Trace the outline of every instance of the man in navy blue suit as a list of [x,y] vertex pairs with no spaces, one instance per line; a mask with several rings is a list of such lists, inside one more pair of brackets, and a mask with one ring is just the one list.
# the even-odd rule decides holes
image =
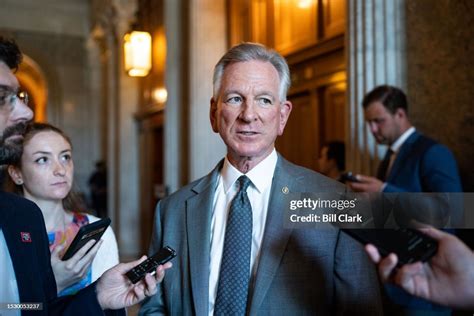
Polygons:
[[[359,182],[347,182],[353,190],[361,192],[384,192],[388,193],[399,192],[463,192],[457,166],[454,156],[448,148],[427,137],[416,131],[408,117],[408,107],[406,95],[403,91],[395,87],[387,85],[383,85],[375,88],[365,96],[362,103],[364,110],[365,119],[378,144],[388,145],[387,152],[378,169],[376,177],[357,175]],[[450,314],[449,310],[435,306],[427,302],[409,295],[396,287],[388,285],[385,288],[390,299],[398,305],[391,307],[391,313],[397,314],[416,315],[418,310],[422,315],[430,314],[434,312],[438,315]]]
[[386,154],[378,169],[377,177],[357,175],[360,182],[351,182],[350,185],[353,190],[367,192],[462,192],[461,183],[455,158],[448,148],[419,133],[411,123],[408,117],[408,107],[406,95],[398,88],[386,85],[382,85],[375,88],[364,97],[363,104],[365,118],[377,143],[389,146]]
[[[50,254],[44,220],[38,207],[28,200],[0,191],[0,315],[25,315],[104,315],[103,310],[110,310],[106,314],[123,314],[123,311],[112,311],[132,305],[157,292],[156,283],[163,279],[164,271],[172,265],[159,266],[154,277],[148,274],[144,280],[134,285],[124,276],[126,272],[146,258],[125,264],[120,264],[105,272],[99,280],[73,296],[57,298],[56,283],[50,263]],[[0,165],[8,164],[21,155],[22,133],[26,122],[32,119],[33,113],[27,105],[27,93],[20,90],[19,83],[11,70],[17,68],[21,61],[22,55],[16,44],[0,36]],[[79,251],[85,251],[94,244],[90,242]]]

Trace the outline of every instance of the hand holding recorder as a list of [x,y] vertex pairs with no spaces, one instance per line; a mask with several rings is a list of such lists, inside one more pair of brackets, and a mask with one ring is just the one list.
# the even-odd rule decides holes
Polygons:
[[376,247],[369,243],[365,248],[372,261],[378,265],[379,275],[384,282],[392,282],[398,285],[411,294],[434,302],[439,304],[462,309],[470,309],[474,308],[474,253],[460,240],[454,236],[433,228],[422,229],[423,233],[438,241],[438,252],[426,263],[418,262],[401,266],[399,269],[396,268],[398,260],[397,256],[392,253],[384,258],[381,257]]
[[99,303],[103,309],[116,309],[133,305],[141,301],[146,297],[153,296],[157,291],[156,284],[162,281],[165,274],[165,270],[173,267],[170,261],[177,253],[170,247],[165,247],[156,254],[148,258],[145,256],[136,261],[124,264],[120,264],[105,272],[97,284],[97,295]]

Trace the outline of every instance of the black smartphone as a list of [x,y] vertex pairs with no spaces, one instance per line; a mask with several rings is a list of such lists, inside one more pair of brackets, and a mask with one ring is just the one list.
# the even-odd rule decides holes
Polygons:
[[63,261],[70,259],[76,252],[80,249],[89,241],[93,239],[97,242],[102,236],[111,222],[110,218],[105,218],[89,224],[81,227],[70,245],[62,258]]
[[360,182],[355,175],[351,172],[346,172],[342,174],[341,177],[344,182],[348,181],[351,182]]
[[397,229],[344,229],[344,231],[357,240],[365,244],[370,243],[377,247],[378,250],[382,257],[386,256],[391,253],[395,253],[398,258],[397,266],[400,266],[404,264],[413,263],[419,261],[426,262],[433,256],[436,254],[438,247],[438,242],[430,237],[417,230],[405,228],[401,228]]
[[150,274],[154,275],[158,266],[164,264],[172,259],[176,256],[176,251],[169,246],[166,246],[150,257],[132,269],[127,272],[126,275],[130,280],[134,284],[138,282],[145,277],[146,273],[150,273]]

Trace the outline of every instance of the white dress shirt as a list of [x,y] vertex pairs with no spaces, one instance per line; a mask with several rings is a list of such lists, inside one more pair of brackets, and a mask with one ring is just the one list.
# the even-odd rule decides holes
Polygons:
[[397,154],[400,148],[409,137],[416,131],[415,127],[412,126],[403,133],[390,147],[392,151],[396,154]]
[[[401,147],[408,138],[416,131],[415,127],[411,127],[405,131],[390,147],[393,153],[390,158],[390,160],[389,165],[387,169],[387,178],[390,173],[392,167]],[[382,186],[381,191],[383,191],[387,185],[386,181]]]
[[[226,224],[228,214],[232,200],[238,191],[238,185],[235,181],[243,174],[233,166],[226,157],[221,171],[218,180],[213,202],[213,209],[211,221],[210,252],[209,298],[209,315],[214,315],[214,305],[217,293],[219,274],[223,250]],[[247,189],[247,193],[252,209],[253,219],[250,269],[252,276],[256,273],[264,231],[271,188],[272,181],[278,157],[274,148],[273,152],[245,175],[250,179],[252,183]]]
[[15,274],[10,254],[4,236],[3,232],[0,228],[0,315],[10,316],[11,315],[20,315],[20,309],[13,310],[9,310],[2,304],[9,303],[19,303],[19,295],[16,277]]

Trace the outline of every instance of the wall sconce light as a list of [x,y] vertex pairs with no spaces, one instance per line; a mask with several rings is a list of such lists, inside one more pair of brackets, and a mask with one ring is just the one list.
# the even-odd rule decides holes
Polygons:
[[156,102],[162,104],[166,102],[167,100],[167,90],[164,88],[157,88],[153,90],[153,97]]
[[298,8],[303,9],[307,9],[311,7],[312,5],[312,0],[298,0],[297,4]]
[[132,31],[124,35],[124,55],[125,69],[129,76],[136,77],[142,77],[146,76],[149,72],[151,68],[152,63],[151,58],[152,51],[151,40],[151,36],[148,32],[136,31]]

